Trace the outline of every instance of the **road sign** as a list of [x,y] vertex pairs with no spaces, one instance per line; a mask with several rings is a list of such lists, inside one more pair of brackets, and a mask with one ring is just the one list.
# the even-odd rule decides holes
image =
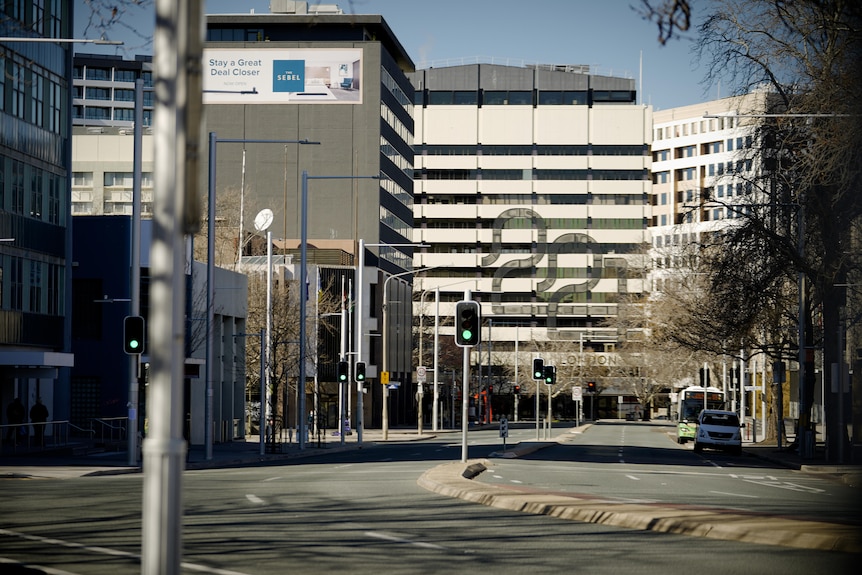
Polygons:
[[582,401],[583,397],[583,392],[582,388],[577,386],[573,386],[572,389],[572,400],[575,401]]
[[388,371],[381,371],[380,374],[379,380],[381,384],[388,384],[390,375]]
[[499,420],[499,429],[500,437],[504,438],[508,438],[508,419],[504,417]]
[[387,385],[387,389],[392,390],[396,390],[400,388],[401,382],[397,381],[389,381]]
[[417,379],[418,383],[426,383],[427,377],[427,370],[425,366],[417,366]]

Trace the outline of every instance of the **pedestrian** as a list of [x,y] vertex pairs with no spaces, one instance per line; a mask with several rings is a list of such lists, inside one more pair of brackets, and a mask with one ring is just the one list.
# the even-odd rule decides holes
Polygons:
[[49,413],[47,408],[42,402],[41,397],[38,397],[30,412],[30,419],[33,426],[36,441],[36,445],[40,447],[44,446],[44,433]]
[[6,410],[7,420],[10,425],[7,431],[7,441],[13,446],[17,444],[17,435],[20,429],[19,425],[24,423],[25,414],[25,410],[24,406],[21,402],[20,398],[16,397],[12,403],[10,403]]

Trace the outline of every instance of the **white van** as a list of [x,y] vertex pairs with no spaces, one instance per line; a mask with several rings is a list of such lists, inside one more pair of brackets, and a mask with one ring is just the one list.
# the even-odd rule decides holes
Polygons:
[[720,410],[702,410],[698,417],[698,422],[694,445],[694,451],[699,452],[706,448],[725,450],[737,454],[741,454],[741,428],[745,425],[740,423],[736,412]]

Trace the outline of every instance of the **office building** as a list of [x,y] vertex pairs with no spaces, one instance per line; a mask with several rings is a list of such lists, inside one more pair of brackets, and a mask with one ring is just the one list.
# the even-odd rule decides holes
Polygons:
[[[72,63],[72,44],[68,42],[34,42],[29,40],[70,38],[73,10],[68,3],[6,2],[1,9],[0,40],[0,400],[3,422],[7,423],[5,408],[18,396],[28,411],[40,396],[47,407],[50,421],[60,422],[69,420],[69,368],[74,364],[71,349],[71,223],[69,197],[71,150],[70,86]],[[59,428],[59,423],[46,431],[49,435]],[[20,41],[7,40],[20,37]]]
[[[615,315],[620,296],[642,291],[642,279],[629,264],[641,257],[647,236],[652,109],[637,103],[634,79],[593,74],[588,66],[497,63],[492,61],[418,70],[408,75],[415,88],[415,126],[414,241],[432,246],[415,257],[415,267],[431,267],[415,283],[416,292],[440,291],[440,332],[451,338],[454,304],[470,289],[472,298],[480,302],[484,325],[481,345],[473,350],[473,364],[483,366],[481,385],[497,394],[511,394],[513,384],[530,384],[530,359],[540,354],[557,367],[558,380],[579,383],[580,368],[589,363],[612,361],[618,333],[603,323]],[[430,315],[419,296],[413,313]]]
[[[412,238],[413,92],[405,74],[415,67],[384,19],[376,15],[345,15],[334,9],[321,11],[305,2],[273,2],[270,14],[236,14],[208,15],[204,59],[204,97],[207,132],[214,133],[217,139],[267,140],[271,143],[217,143],[216,188],[221,216],[235,226],[241,242],[254,233],[253,220],[265,208],[274,214],[269,228],[275,240],[277,254],[299,248],[302,228],[302,173],[308,173],[307,229],[308,249],[340,250],[351,257],[350,265],[359,265],[359,240],[367,244],[363,279],[353,292],[362,291],[361,331],[350,336],[350,351],[361,349],[361,355],[352,357],[367,363],[369,380],[376,380],[383,367],[403,386],[389,398],[391,425],[414,423],[416,410],[412,380],[411,300],[413,255]],[[382,386],[370,383],[364,400],[366,426],[382,426]],[[306,373],[324,384],[336,382],[334,362],[309,365]],[[382,334],[399,334],[388,339],[387,366],[383,366]],[[308,140],[317,144],[279,143],[287,140]],[[389,325],[382,325],[384,304]],[[382,302],[385,283],[389,301]],[[312,381],[306,384],[311,399]]]

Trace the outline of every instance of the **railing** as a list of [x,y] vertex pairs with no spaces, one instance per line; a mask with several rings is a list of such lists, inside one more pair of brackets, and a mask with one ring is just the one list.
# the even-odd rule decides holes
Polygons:
[[2,439],[3,451],[10,451],[14,453],[20,451],[39,451],[64,447],[70,444],[69,438],[71,430],[75,430],[82,434],[88,435],[91,440],[95,434],[94,430],[79,427],[65,420],[40,423],[29,423],[0,425],[0,435]]
[[127,431],[127,417],[116,417],[112,418],[96,418],[91,421],[100,425],[100,438],[103,443],[110,442],[125,441]]

